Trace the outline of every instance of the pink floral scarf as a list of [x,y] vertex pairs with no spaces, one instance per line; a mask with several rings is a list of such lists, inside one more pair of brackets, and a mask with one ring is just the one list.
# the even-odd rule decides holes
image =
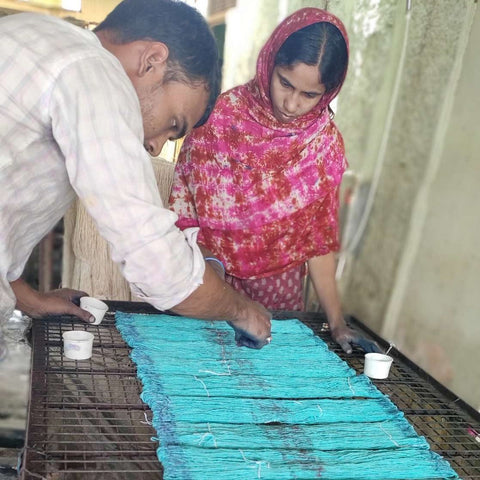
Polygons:
[[256,77],[246,84],[232,89],[221,95],[207,123],[194,131],[186,138],[177,164],[170,204],[179,217],[177,224],[182,229],[194,226],[201,227],[198,240],[224,262],[227,272],[239,278],[263,278],[286,271],[303,263],[310,258],[338,249],[338,222],[337,218],[339,185],[347,163],[345,158],[343,140],[329,114],[328,105],[341,88],[322,98],[314,109],[291,123],[283,124],[274,118],[269,95],[270,78],[273,71],[275,55],[287,37],[297,30],[317,22],[332,22],[342,33],[348,45],[347,35],[341,22],[330,13],[314,8],[304,8],[291,15],[277,27],[261,51],[258,59]]

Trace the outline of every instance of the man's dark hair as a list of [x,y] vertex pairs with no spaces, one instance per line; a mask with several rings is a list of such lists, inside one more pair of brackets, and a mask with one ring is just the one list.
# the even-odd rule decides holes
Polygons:
[[206,111],[196,126],[200,126],[207,120],[210,113],[220,92],[220,67],[218,49],[215,39],[206,21],[199,12],[182,1],[172,0],[124,0],[95,28],[95,32],[106,30],[113,34],[113,39],[116,43],[123,44],[139,40],[146,40],[162,42],[169,48],[168,69],[164,81],[181,81],[185,83],[195,84],[204,83],[209,91],[209,99]]

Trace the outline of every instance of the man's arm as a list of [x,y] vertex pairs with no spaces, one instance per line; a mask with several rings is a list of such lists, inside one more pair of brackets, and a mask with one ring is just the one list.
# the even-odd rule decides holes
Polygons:
[[[237,341],[240,332],[241,344],[256,348],[260,348],[269,343],[271,333],[271,314],[261,305],[236,292],[219,277],[212,267],[207,264],[205,269],[204,283],[199,287],[186,299],[170,310],[181,315],[202,319],[217,320],[227,320],[235,330]],[[88,323],[92,323],[95,318],[89,313],[73,303],[88,293],[70,289],[60,289],[42,294],[32,288],[22,279],[9,283],[17,299],[16,308],[32,318],[38,318],[48,315],[73,315]]]
[[203,283],[188,297],[170,310],[181,315],[203,319],[228,321],[237,333],[241,331],[241,337],[247,337],[251,342],[240,342],[244,345],[256,348],[260,348],[269,342],[271,337],[271,313],[258,303],[237,292],[221,279],[211,266],[206,262]]

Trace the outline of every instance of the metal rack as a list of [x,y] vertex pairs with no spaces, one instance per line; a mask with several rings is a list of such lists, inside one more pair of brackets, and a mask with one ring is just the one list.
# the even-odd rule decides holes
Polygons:
[[[139,397],[142,387],[136,375],[136,368],[129,357],[129,349],[114,326],[114,310],[137,312],[155,312],[149,305],[131,302],[108,302],[111,308],[100,326],[90,326],[74,321],[71,317],[49,318],[32,323],[32,362],[30,402],[25,446],[20,476],[24,480],[38,479],[59,480],[128,479],[137,478],[146,479],[162,479],[162,468],[156,457],[156,433],[149,423],[151,412]],[[388,380],[374,382],[397,405],[419,434],[426,437],[432,449],[447,459],[460,477],[466,480],[480,479],[480,445],[468,432],[469,427],[480,432],[480,414],[438,383],[397,351],[392,351],[395,361]],[[274,319],[299,318],[314,330],[341,357],[360,373],[363,367],[363,354],[360,350],[346,356],[330,339],[324,317],[317,313],[303,313],[275,312]],[[62,332],[73,329],[87,329],[95,335],[92,359],[85,361],[66,360],[62,351]],[[351,319],[352,325],[385,346],[384,342],[355,319]]]
[[[32,331],[32,361],[30,401],[25,445],[21,473],[22,479],[34,479],[43,478],[51,480],[76,479],[130,479],[140,474],[142,479],[162,479],[162,471],[156,455],[156,444],[152,439],[155,433],[148,420],[151,416],[148,406],[140,400],[141,384],[136,376],[136,369],[129,357],[129,349],[114,326],[114,312],[110,311],[100,326],[88,326],[69,317],[34,321]],[[74,329],[87,329],[95,335],[92,359],[85,361],[69,360],[62,355],[62,332]]]

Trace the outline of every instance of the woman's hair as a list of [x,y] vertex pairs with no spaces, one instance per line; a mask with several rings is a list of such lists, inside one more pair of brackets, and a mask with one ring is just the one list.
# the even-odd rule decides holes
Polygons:
[[287,38],[280,48],[275,58],[274,65],[290,67],[300,63],[304,63],[308,65],[318,65],[321,83],[325,86],[327,93],[332,91],[339,87],[345,76],[348,63],[348,53],[346,43],[339,29],[332,24],[327,22],[318,22],[303,28],[295,32]]
[[168,46],[169,52],[165,81],[180,81],[193,84],[204,83],[209,91],[209,101],[207,110],[196,126],[200,125],[205,122],[220,92],[220,65],[217,44],[208,24],[199,12],[182,1],[174,0],[124,0],[95,28],[96,32],[104,30],[111,32],[116,43],[123,44],[139,40],[147,40],[161,42]]

